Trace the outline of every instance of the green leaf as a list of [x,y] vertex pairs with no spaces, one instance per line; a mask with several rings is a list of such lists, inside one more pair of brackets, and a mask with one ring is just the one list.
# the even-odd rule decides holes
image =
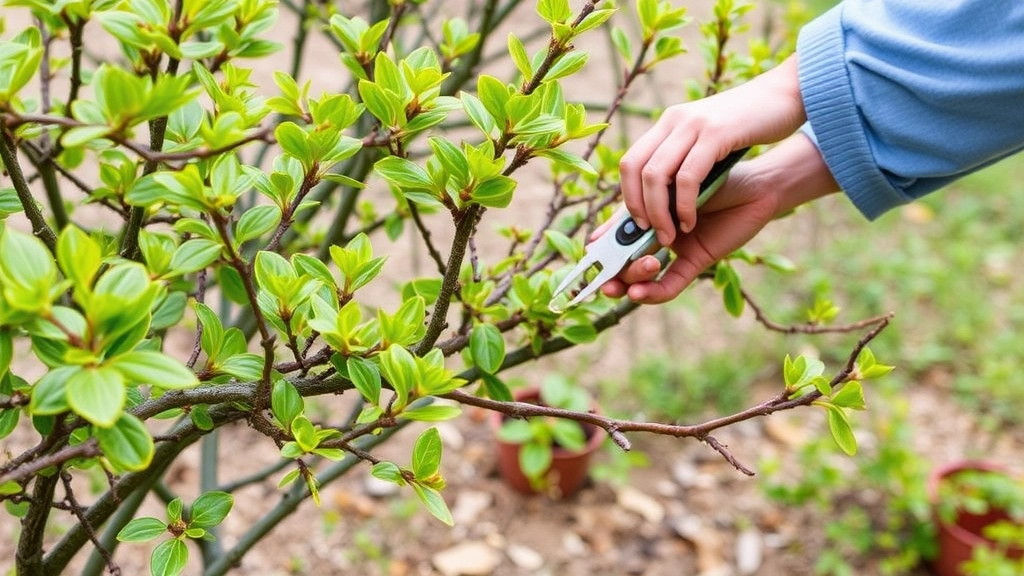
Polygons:
[[597,339],[598,333],[597,329],[591,324],[585,324],[581,323],[564,327],[558,331],[565,339],[574,344],[583,344],[591,342]]
[[543,79],[545,83],[569,76],[581,70],[588,60],[589,54],[586,52],[570,52],[562,57],[552,66]]
[[300,448],[305,452],[309,452],[316,448],[319,443],[319,440],[316,435],[316,431],[310,420],[305,415],[299,415],[293,419],[291,427],[291,432]]
[[527,478],[534,479],[539,479],[546,473],[550,466],[552,461],[552,453],[551,446],[534,441],[529,441],[521,446],[519,456],[519,462],[522,471]]
[[412,189],[433,190],[434,184],[425,170],[415,163],[404,158],[393,156],[388,156],[378,161],[374,166],[374,170],[387,181],[402,189]]
[[95,434],[99,442],[100,447],[107,459],[121,468],[132,471],[142,470],[148,467],[155,453],[155,446],[152,438],[142,421],[130,414],[123,413],[112,427],[95,429]]
[[570,420],[556,419],[551,424],[551,431],[554,439],[563,449],[575,451],[583,449],[586,444],[586,437],[580,423]]
[[568,261],[572,262],[580,259],[584,252],[583,247],[560,231],[549,229],[543,232],[546,243]]
[[514,400],[510,390],[506,384],[493,375],[485,373],[482,376],[483,386],[487,396],[495,400],[508,402]]
[[514,63],[526,81],[530,81],[533,76],[533,72],[530,59],[521,40],[513,33],[509,33],[508,40],[508,49]]
[[235,242],[240,245],[248,241],[259,237],[277,227],[282,217],[281,209],[274,205],[265,205],[251,208],[243,213],[235,227]]
[[856,455],[857,449],[857,442],[845,413],[841,407],[831,404],[824,404],[828,417],[828,423],[830,431],[834,440],[843,452],[850,456]]
[[496,126],[494,119],[479,98],[467,92],[464,91],[460,93],[460,98],[467,116],[470,120],[483,134],[486,138],[490,138]]
[[221,372],[230,375],[243,382],[250,382],[262,379],[265,360],[263,356],[256,354],[246,353],[232,356],[220,363],[218,367]]
[[401,485],[406,484],[400,468],[394,463],[386,461],[382,461],[372,465],[371,474],[376,478]]
[[59,366],[46,374],[34,385],[31,392],[32,396],[29,407],[30,411],[33,415],[52,415],[67,411],[69,408],[66,389],[69,375],[78,371],[78,367],[66,366]]
[[375,365],[360,358],[356,357],[351,357],[347,363],[349,377],[356,388],[367,401],[376,406],[380,406],[380,395],[382,386],[380,373]]
[[426,422],[436,422],[450,420],[459,417],[463,411],[458,406],[433,405],[404,410],[398,417],[401,419]]
[[191,511],[191,519],[188,527],[210,528],[221,523],[230,511],[233,505],[233,495],[220,491],[212,491],[200,495],[193,504]]
[[494,374],[500,369],[505,357],[505,342],[499,329],[495,325],[485,323],[475,326],[470,333],[470,352],[474,363],[487,373]]
[[82,368],[76,371],[68,378],[66,391],[68,403],[74,412],[98,427],[109,428],[117,422],[125,403],[126,395],[123,377],[120,372],[111,368]]
[[161,352],[145,350],[136,350],[119,355],[109,362],[108,366],[117,370],[130,384],[147,384],[166,389],[179,389],[195,387],[200,383],[195,374],[177,360]]
[[440,493],[433,488],[413,483],[413,487],[422,503],[426,506],[427,510],[436,518],[448,526],[454,526],[454,521],[452,515]]
[[117,540],[121,542],[143,542],[151,540],[164,534],[167,532],[167,524],[157,518],[147,517],[143,517],[134,519],[124,526],[117,535]]
[[294,418],[303,413],[304,407],[304,401],[294,385],[284,379],[275,382],[272,392],[271,402],[273,414],[282,425],[285,430],[291,430],[291,426]]
[[418,438],[413,448],[412,461],[412,469],[416,480],[427,480],[437,474],[440,466],[442,454],[442,444],[439,433],[434,426],[424,431]]
[[100,246],[85,233],[75,226],[68,226],[61,233],[58,239],[57,252],[57,257],[65,276],[70,279],[77,289],[90,288],[93,280],[102,263],[102,255]]
[[498,431],[498,436],[502,441],[515,444],[522,444],[528,442],[533,439],[534,435],[533,430],[530,424],[527,420],[517,419],[511,419],[504,422]]
[[474,188],[470,196],[473,201],[490,208],[504,208],[508,206],[513,198],[513,194],[517,186],[517,182],[513,179],[509,177],[499,175],[483,181]]
[[173,539],[163,542],[154,549],[150,559],[151,576],[178,576],[184,569],[188,560],[188,552],[187,547],[184,541],[177,539]]
[[536,151],[535,155],[548,158],[554,161],[580,173],[597,177],[597,172],[592,165],[581,157],[559,149],[545,149]]
[[866,409],[866,404],[861,383],[857,381],[849,381],[838,391],[831,398],[833,403],[838,406],[858,410],[862,410]]

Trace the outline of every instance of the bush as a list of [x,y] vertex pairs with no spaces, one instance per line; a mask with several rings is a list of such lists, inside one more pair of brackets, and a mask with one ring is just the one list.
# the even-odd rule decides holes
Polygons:
[[[592,0],[573,11],[566,0],[539,0],[533,20],[548,40],[534,47],[528,31],[509,33],[506,54],[495,32],[519,12],[520,0],[473,2],[466,18],[443,18],[438,6],[410,0],[365,3],[360,11],[312,1],[285,5],[296,17],[290,70],[273,71],[274,88],[255,84],[255,74],[282,45],[269,40],[279,9],[273,0],[11,0],[11,20],[30,15],[37,24],[14,30],[0,44],[0,156],[12,186],[0,191],[0,437],[24,429],[34,443],[0,466],[0,493],[9,513],[22,519],[15,562],[18,574],[60,574],[79,550],[93,548],[83,573],[115,572],[118,542],[161,539],[150,560],[154,574],[177,574],[188,561],[190,539],[198,545],[205,575],[224,574],[301,503],[363,461],[376,476],[410,488],[437,519],[452,523],[442,494],[440,437],[433,427],[420,434],[408,462],[381,461],[373,449],[409,423],[455,419],[466,404],[524,417],[550,414],[550,408],[513,403],[501,371],[592,340],[636,308],[599,297],[563,314],[549,310],[552,289],[582,252],[585,235],[610,214],[617,199],[617,160],[623,150],[601,138],[627,112],[622,103],[639,78],[684,50],[676,31],[688,21],[685,10],[657,0],[638,0],[635,12]],[[701,439],[750,474],[710,433],[730,423],[814,403],[827,410],[834,435],[847,452],[856,448],[844,411],[864,407],[859,380],[884,373],[865,346],[889,320],[885,317],[852,328],[874,327],[855,347],[848,363],[830,379],[814,358],[786,359],[784,388],[776,398],[724,418],[690,426],[625,421],[570,411],[557,416],[598,424],[624,449],[628,432],[643,431]],[[253,449],[279,452],[281,461],[268,469],[239,471],[228,485],[204,480],[201,495],[186,507],[180,498],[167,497],[167,520],[132,517],[181,452],[220,427],[243,421],[254,431]],[[768,68],[792,49],[792,36],[751,42],[745,55],[726,49],[751,4],[717,0],[713,18],[703,26],[707,82],[690,82],[691,96],[709,93]],[[605,34],[612,40],[619,86],[602,110],[566,100],[560,87],[594,59],[576,45],[582,36]],[[247,484],[277,480],[287,493],[229,547],[211,540],[233,505],[231,492]],[[494,220],[513,202],[525,165],[551,167],[547,212],[534,228]],[[317,35],[334,44],[339,56],[333,91],[315,95],[301,72]],[[731,313],[741,314],[746,300],[734,262],[778,263],[743,251],[719,265],[713,275]],[[412,236],[435,270],[420,276],[390,259],[401,236]],[[76,499],[72,480],[93,470],[109,480],[91,504]],[[44,551],[44,536],[55,509],[69,510],[78,522]],[[357,406],[349,417],[327,417],[313,398],[340,394]],[[204,460],[204,479],[216,478],[216,457]],[[98,57],[105,41],[118,45],[116,56]],[[491,62],[491,52],[502,53],[512,65]],[[799,331],[840,330],[814,323]]]

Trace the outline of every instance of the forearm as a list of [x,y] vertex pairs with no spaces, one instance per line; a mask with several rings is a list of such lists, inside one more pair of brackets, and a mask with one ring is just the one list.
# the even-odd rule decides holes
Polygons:
[[780,216],[805,203],[839,191],[840,189],[824,161],[816,145],[805,134],[797,133],[761,155],[739,165],[734,173],[735,177],[748,180],[746,188],[757,194],[773,195],[775,202],[774,216]]

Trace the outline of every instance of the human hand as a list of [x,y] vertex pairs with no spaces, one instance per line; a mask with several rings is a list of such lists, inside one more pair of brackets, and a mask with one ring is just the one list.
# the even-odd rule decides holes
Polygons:
[[[797,134],[759,157],[737,164],[719,190],[702,208],[696,225],[690,233],[678,235],[670,246],[677,256],[660,276],[661,263],[653,256],[644,256],[631,263],[614,279],[602,286],[602,292],[609,297],[627,296],[633,301],[652,304],[666,302],[676,297],[706,268],[741,247],[752,238],[771,220],[803,203],[836,191],[838,187],[815,145],[804,134]],[[608,224],[596,230],[593,237],[598,237],[608,229]]]
[[[699,101],[669,107],[654,125],[631,146],[619,163],[624,203],[637,224],[644,228],[653,226],[662,245],[671,245],[677,233],[670,210],[674,209],[679,218],[681,232],[690,232],[696,224],[696,206],[699,186],[716,162],[725,158],[730,152],[756,144],[775,142],[793,133],[806,120],[799,92],[796,57],[793,56],[776,68],[743,85]],[[676,185],[676,205],[670,208],[668,204],[668,184],[674,181]]]

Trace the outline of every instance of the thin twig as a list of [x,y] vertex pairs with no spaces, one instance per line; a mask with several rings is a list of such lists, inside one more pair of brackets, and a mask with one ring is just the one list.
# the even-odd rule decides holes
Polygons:
[[111,554],[103,545],[98,538],[92,525],[83,513],[83,509],[79,504],[74,494],[71,483],[72,477],[65,469],[60,472],[60,477],[65,490],[65,498],[70,508],[71,513],[75,516],[79,523],[84,528],[89,539],[93,544],[106,563],[108,572],[113,575],[120,576],[121,570],[119,566],[115,563]]

